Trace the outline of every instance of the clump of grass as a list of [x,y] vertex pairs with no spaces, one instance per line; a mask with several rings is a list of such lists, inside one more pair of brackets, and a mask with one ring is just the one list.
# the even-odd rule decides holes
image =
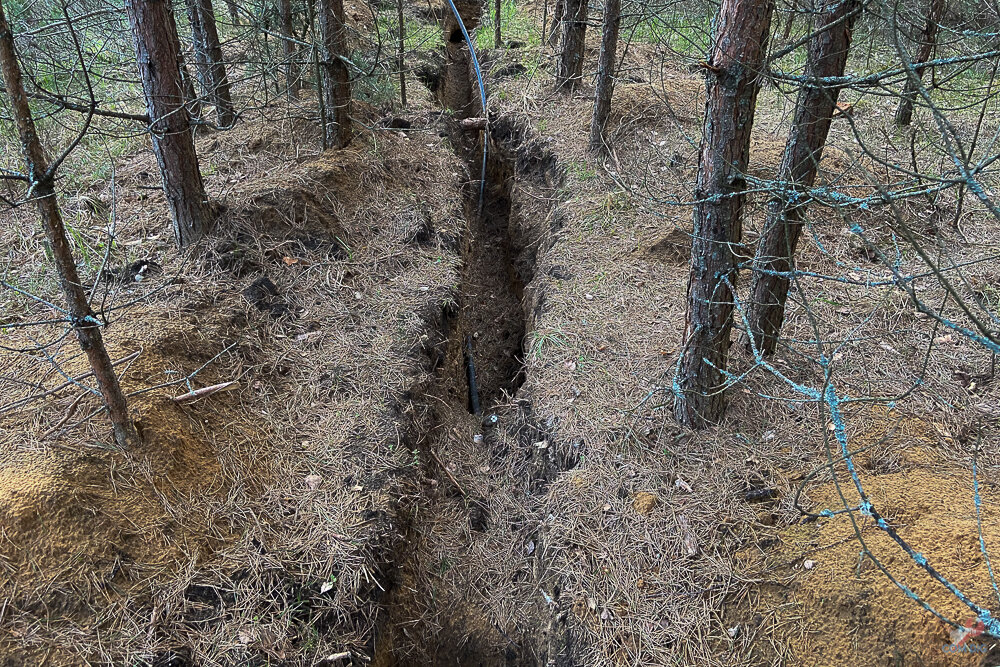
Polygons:
[[[540,33],[534,19],[530,16],[512,0],[503,0],[500,9],[501,35],[504,43],[515,41],[530,47],[540,45]],[[495,5],[490,2],[484,15],[482,24],[474,36],[477,49],[484,50],[494,48],[494,28],[496,24]]]

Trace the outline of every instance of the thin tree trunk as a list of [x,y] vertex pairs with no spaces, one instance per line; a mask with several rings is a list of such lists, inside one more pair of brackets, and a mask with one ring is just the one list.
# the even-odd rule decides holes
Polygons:
[[581,82],[584,60],[588,5],[588,0],[564,0],[564,13],[562,23],[562,30],[561,51],[557,71],[556,83],[559,88],[573,89]]
[[182,54],[180,61],[179,66],[185,101],[189,117],[193,120],[197,120],[201,118],[202,106],[202,102],[196,91],[193,79],[187,66],[187,58]]
[[[840,91],[840,87],[818,87],[807,84],[800,89],[792,126],[779,170],[778,180],[789,189],[769,202],[764,228],[755,257],[748,319],[754,346],[765,355],[773,354],[776,348],[778,335],[783,322],[793,260],[800,233],[808,199],[805,193],[814,183]],[[861,0],[827,0],[820,13],[816,29],[818,33],[809,43],[805,72],[805,78],[843,77],[851,43],[853,27],[861,8]]]
[[799,10],[799,0],[793,0],[782,35],[782,42],[787,42],[791,34],[795,18]]
[[915,100],[925,69],[921,65],[929,60],[936,44],[938,29],[945,10],[945,0],[930,0],[925,23],[915,55],[912,61],[915,69],[907,79],[900,100],[895,117],[896,125],[906,126],[911,123]]
[[179,67],[180,51],[175,21],[168,0],[126,0],[126,8],[133,35],[139,71],[151,123],[150,132],[162,179],[164,192],[172,214],[176,242],[182,247],[192,244],[204,236],[211,224],[210,213],[187,115],[184,109],[183,85]]
[[596,82],[595,101],[590,132],[590,150],[601,154],[605,149],[605,128],[611,109],[614,87],[616,56],[621,18],[621,0],[605,0],[604,21]]
[[301,86],[299,66],[296,60],[297,49],[295,44],[291,41],[294,37],[292,4],[291,0],[279,0],[279,21],[281,33],[285,38],[282,42],[283,57],[285,61],[286,91],[289,100],[294,100],[298,98]]
[[553,10],[551,27],[546,39],[547,43],[551,45],[555,42],[560,34],[560,29],[563,20],[565,8],[565,0],[556,0]]
[[241,24],[239,13],[239,9],[236,0],[225,0],[229,14],[234,26],[240,26]]
[[348,69],[344,61],[347,55],[347,33],[345,21],[343,0],[320,0],[320,26],[323,44],[323,60],[322,67],[324,106],[323,128],[327,146],[340,148],[348,145],[352,135],[350,112],[351,94]]
[[675,417],[680,424],[691,427],[703,427],[720,419],[725,409],[725,389],[733,307],[733,293],[738,275],[737,248],[742,236],[742,220],[751,130],[774,4],[768,0],[723,0],[718,13],[712,50],[706,65],[706,107],[695,197],[693,236],[684,338],[675,381]]
[[541,29],[540,38],[540,42],[545,43],[547,35],[547,28],[548,14],[549,0],[543,0],[542,24]]
[[68,305],[68,311],[80,347],[86,353],[100,392],[108,409],[112,423],[115,442],[122,448],[137,443],[136,429],[129,417],[127,403],[111,361],[104,345],[99,322],[94,316],[78,275],[72,249],[66,235],[54,188],[54,174],[49,173],[49,167],[38,136],[24,89],[12,33],[0,3],[0,67],[5,87],[9,94],[14,119],[18,129],[29,180],[30,191],[36,203],[59,276],[60,284]]
[[407,105],[406,81],[405,62],[405,46],[406,30],[403,9],[403,0],[397,0],[398,42],[397,67],[399,79],[400,97],[401,105],[404,109]]
[[494,6],[495,10],[494,39],[494,48],[499,49],[502,45],[501,22],[502,4],[502,0],[495,0]]
[[186,0],[187,13],[192,30],[192,37],[197,71],[205,96],[215,107],[219,125],[223,127],[231,127],[236,119],[233,107],[228,79],[225,68],[221,46],[219,39],[214,11],[211,0]]

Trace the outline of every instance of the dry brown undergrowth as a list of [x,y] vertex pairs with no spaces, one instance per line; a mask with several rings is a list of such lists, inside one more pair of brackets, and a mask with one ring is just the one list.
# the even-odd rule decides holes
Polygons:
[[[210,192],[224,203],[214,239],[194,257],[178,257],[169,247],[161,198],[138,188],[156,169],[145,152],[118,167],[118,248],[110,266],[145,256],[163,267],[141,284],[108,283],[111,304],[129,302],[176,274],[180,279],[115,315],[106,337],[128,393],[142,433],[142,445],[125,453],[108,447],[101,416],[77,423],[100,403],[72,385],[0,418],[0,482],[3,570],[2,655],[7,664],[187,661],[202,665],[284,661],[312,664],[313,657],[366,648],[375,622],[377,596],[408,492],[420,475],[411,451],[415,418],[403,413],[406,392],[426,380],[427,353],[455,285],[463,170],[430,123],[404,137],[395,132],[361,133],[349,149],[317,157],[304,153],[279,119],[264,119],[235,133],[203,137],[198,144],[207,162],[219,165],[209,179]],[[0,380],[5,403],[63,382],[43,356],[5,352],[0,355]],[[170,399],[189,390],[187,383],[171,384],[199,370],[190,389],[238,379],[240,387],[180,406]],[[84,364],[70,338],[50,350],[70,377],[82,373]],[[45,314],[29,306],[18,311],[23,321]],[[40,253],[22,256],[24,264],[40,261]]]

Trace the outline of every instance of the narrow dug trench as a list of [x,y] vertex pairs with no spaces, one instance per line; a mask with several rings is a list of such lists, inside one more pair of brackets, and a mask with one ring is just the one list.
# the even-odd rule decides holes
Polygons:
[[[511,222],[511,193],[514,181],[513,163],[494,147],[488,162],[487,177],[481,212],[478,189],[472,184],[466,198],[465,210],[469,228],[462,247],[463,264],[459,302],[448,332],[449,348],[446,355],[450,364],[459,363],[463,366],[468,411],[478,415],[505,398],[513,395],[523,382],[523,342],[526,328],[523,308],[524,278],[515,266],[521,251],[513,237]],[[463,375],[451,368],[448,376]]]
[[[477,179],[466,189],[464,207],[468,227],[461,246],[462,260],[459,289],[454,303],[446,307],[442,321],[442,342],[433,354],[434,380],[421,396],[414,396],[415,418],[421,429],[413,446],[421,459],[426,482],[411,514],[403,547],[396,555],[395,572],[384,600],[385,617],[376,636],[373,664],[382,667],[402,665],[495,665],[526,664],[516,644],[498,628],[493,627],[456,587],[441,586],[449,564],[431,554],[424,542],[429,534],[459,526],[469,535],[485,531],[494,518],[489,516],[485,499],[475,497],[462,487],[453,472],[456,464],[439,455],[459,440],[472,457],[486,456],[483,435],[495,423],[494,407],[507,404],[524,381],[523,344],[526,328],[523,304],[524,286],[531,279],[532,261],[525,261],[512,216],[513,160],[491,142],[486,183],[481,205]],[[478,175],[480,164],[476,149],[470,150],[470,172]],[[489,468],[475,466],[484,476]]]

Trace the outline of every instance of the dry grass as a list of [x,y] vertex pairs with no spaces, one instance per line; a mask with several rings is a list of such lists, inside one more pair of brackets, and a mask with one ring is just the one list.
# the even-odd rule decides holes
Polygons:
[[[942,627],[868,570],[853,578],[858,549],[842,519],[803,526],[792,502],[800,486],[807,509],[837,508],[827,472],[808,477],[825,462],[826,418],[739,351],[732,366],[747,377],[732,393],[730,413],[719,427],[695,434],[673,427],[668,386],[682,332],[688,238],[702,103],[698,77],[663,64],[655,47],[636,48],[635,79],[620,87],[609,131],[615,149],[606,161],[584,153],[592,93],[554,94],[543,71],[499,83],[492,115],[497,151],[516,165],[505,261],[482,264],[524,283],[524,385],[488,408],[497,424],[472,417],[465,408],[458,322],[473,322],[491,337],[507,330],[500,317],[518,317],[467,275],[471,244],[499,241],[460,221],[464,172],[434,116],[420,111],[408,140],[387,132],[364,134],[348,152],[318,157],[285,141],[312,131],[291,122],[248,143],[202,140],[214,195],[225,194],[227,226],[201,258],[185,260],[170,252],[159,195],[129,199],[120,234],[132,258],[148,256],[186,277],[116,323],[115,356],[143,348],[125,379],[129,390],[162,384],[167,369],[187,375],[211,359],[196,384],[240,377],[243,389],[181,409],[156,392],[136,402],[153,445],[137,453],[82,449],[105,438],[97,421],[59,424],[74,395],[71,391],[2,423],[7,451],[0,477],[10,524],[28,526],[47,509],[74,532],[30,533],[31,548],[8,542],[3,622],[12,633],[11,655],[65,662],[178,657],[202,664],[243,664],[253,660],[309,664],[344,649],[367,658],[376,639],[375,664],[884,664],[900,642],[913,642],[906,656],[938,665]],[[844,342],[831,357],[839,390],[854,397],[901,392],[922,372],[925,382],[890,408],[857,403],[846,414],[863,479],[920,548],[976,593],[985,591],[968,515],[969,442],[983,425],[982,479],[996,480],[995,385],[981,377],[991,360],[972,345],[918,317],[898,290],[805,279],[784,331],[796,352],[810,351],[812,338]],[[800,266],[847,277],[886,276],[844,224],[862,222],[880,249],[894,252],[899,222],[882,213],[815,208]],[[947,228],[948,200],[933,211],[908,203],[899,214],[925,243],[940,243],[957,261],[988,257],[997,243],[989,218],[971,206],[959,232]],[[844,123],[837,125],[822,166],[822,180],[863,191],[882,177]],[[753,143],[752,176],[767,179],[775,174],[791,106],[776,91],[764,91]],[[855,105],[859,136],[886,137],[888,117],[875,100]],[[970,265],[962,294],[994,299],[995,263]],[[4,355],[2,376],[11,393],[31,390],[14,382],[45,366],[39,359]],[[774,365],[796,382],[819,384],[821,372],[793,351],[784,351]],[[44,288],[37,237],[10,240],[22,257],[15,266]],[[277,285],[256,310],[241,294],[263,272]],[[148,154],[121,167],[122,184],[142,184],[153,166]],[[764,197],[752,196],[745,231],[751,243],[762,224]],[[917,287],[928,303],[941,303],[941,289],[928,280]],[[465,320],[472,295],[484,306],[480,320]],[[862,597],[884,613],[853,614]],[[93,535],[79,537],[83,517],[92,517]],[[798,567],[807,555],[822,564],[814,572]],[[902,271],[920,265],[906,252]],[[38,438],[58,425],[56,441]],[[442,322],[443,306],[459,314]]]
[[[541,77],[503,84],[499,115],[517,115],[541,137],[566,179],[538,179],[538,141],[518,159],[515,234],[538,240],[533,277],[526,289],[526,381],[512,406],[497,409],[503,428],[485,432],[486,449],[473,443],[478,424],[457,431],[439,450],[468,496],[482,499],[491,520],[487,531],[470,531],[466,500],[438,501],[417,542],[426,582],[442,601],[419,618],[441,618],[456,600],[473,605],[481,645],[567,664],[752,664],[782,660],[803,665],[818,643],[802,643],[803,629],[824,624],[825,632],[840,636],[854,632],[847,599],[804,593],[795,618],[761,593],[760,574],[734,555],[748,549],[768,552],[779,535],[792,535],[786,550],[811,548],[787,530],[801,519],[791,502],[801,479],[824,461],[825,422],[814,405],[759,398],[761,394],[795,398],[781,382],[758,370],[733,392],[730,414],[720,426],[703,433],[686,433],[671,426],[669,382],[682,329],[687,266],[677,249],[690,231],[690,208],[670,204],[692,200],[701,107],[696,76],[669,68],[662,81],[626,84],[613,112],[614,152],[603,162],[584,153],[591,101],[588,87],[571,96],[554,92]],[[969,342],[933,329],[896,289],[805,281],[823,340],[849,342],[837,350],[834,367],[839,390],[852,396],[901,392],[920,374],[927,344],[935,338],[922,386],[895,405],[900,419],[873,422],[864,403],[847,411],[852,442],[871,448],[857,459],[868,475],[898,474],[933,461],[934,475],[971,482],[968,466],[970,425],[989,416],[993,384],[970,387],[955,379],[956,368],[975,375],[989,369],[989,357]],[[849,235],[841,212],[817,208],[801,263],[819,273],[885,276]],[[980,232],[970,244],[940,222],[929,221],[919,202],[900,213],[921,236],[951,250],[956,262],[994,253],[996,241],[980,208],[966,222]],[[856,149],[854,134],[844,122],[836,127],[821,170],[823,181],[870,192],[874,162]],[[763,94],[751,169],[760,178],[774,177],[791,108],[773,90]],[[942,626],[893,591],[881,586],[879,596],[928,637],[938,637]],[[895,221],[881,211],[856,214],[881,249],[892,249]],[[790,311],[786,333],[800,350],[816,336],[803,305]],[[860,641],[824,664],[875,664],[885,656]],[[861,136],[880,137],[888,117],[866,102],[855,119]],[[783,354],[775,364],[797,381],[818,383],[818,372],[793,354]],[[867,632],[884,642],[907,641],[892,629],[893,618],[871,615]],[[754,239],[762,220],[764,199],[758,196],[748,202],[747,237]],[[995,439],[984,432],[983,476],[995,478]],[[918,483],[885,501],[892,509],[928,491]],[[945,548],[942,538],[926,531],[914,535],[916,548]],[[929,303],[940,303],[941,291],[929,280],[918,289]],[[758,488],[775,489],[778,498],[753,502],[745,494]],[[940,658],[940,647],[929,642],[916,649],[924,661]],[[984,285],[989,264],[970,269],[972,287]],[[734,368],[750,372],[754,361],[737,352]],[[902,271],[919,270],[919,261],[906,252]],[[920,436],[918,426],[933,423],[939,436]]]
[[[114,359],[139,351],[121,375],[127,392],[146,391],[131,401],[144,435],[141,448],[124,452],[108,447],[102,415],[74,424],[99,404],[72,387],[3,417],[4,569],[4,659],[45,664],[180,662],[212,665],[275,661],[303,665],[342,651],[368,652],[378,599],[420,469],[413,451],[417,418],[405,411],[407,393],[427,381],[428,350],[436,344],[442,309],[454,297],[464,169],[443,145],[435,127],[426,115],[405,138],[394,132],[361,133],[349,149],[321,156],[301,143],[304,135],[267,120],[198,142],[206,161],[210,194],[226,206],[212,241],[192,258],[171,251],[161,196],[133,188],[155,171],[150,154],[140,154],[117,170],[118,243],[111,266],[146,256],[164,267],[150,284],[109,285],[108,304],[121,304],[149,293],[140,304],[117,312],[106,336]],[[42,357],[4,352],[1,363],[4,400],[54,386],[62,380]],[[168,399],[187,390],[186,385],[160,386],[202,368],[192,387],[238,378],[241,389],[180,407]],[[84,363],[69,341],[49,350],[67,373],[80,373]],[[30,234],[17,241],[23,253],[13,268],[41,265],[41,247]],[[253,296],[245,288],[264,274],[275,284],[275,293]],[[7,310],[25,321],[45,314],[39,308],[20,302]],[[164,275],[184,278],[165,288]],[[54,294],[40,275],[38,286]]]

